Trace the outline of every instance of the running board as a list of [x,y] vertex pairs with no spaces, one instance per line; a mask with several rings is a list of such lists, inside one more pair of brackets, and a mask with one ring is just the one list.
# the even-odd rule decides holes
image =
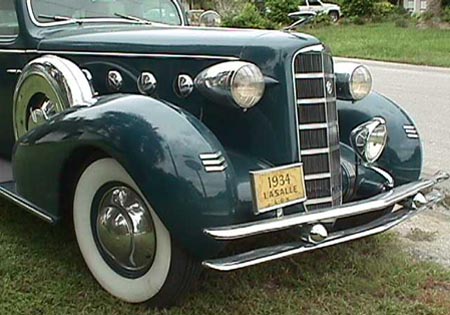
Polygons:
[[36,216],[48,223],[54,224],[57,222],[57,218],[27,200],[19,195],[16,191],[16,186],[14,181],[10,181],[8,182],[0,183],[0,197],[3,197],[18,206]]

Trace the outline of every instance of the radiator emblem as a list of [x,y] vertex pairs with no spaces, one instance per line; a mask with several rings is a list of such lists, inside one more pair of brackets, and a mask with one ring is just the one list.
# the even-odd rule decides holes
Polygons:
[[326,88],[327,92],[329,95],[333,94],[333,86],[332,81],[328,80],[326,84]]

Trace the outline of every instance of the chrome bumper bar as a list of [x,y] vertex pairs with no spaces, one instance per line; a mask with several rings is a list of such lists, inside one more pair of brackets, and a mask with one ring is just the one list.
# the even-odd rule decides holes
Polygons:
[[248,223],[231,226],[205,229],[206,234],[218,240],[233,240],[276,231],[298,226],[316,224],[327,220],[344,218],[385,209],[397,205],[393,211],[365,225],[330,234],[324,241],[316,244],[305,241],[300,241],[292,243],[258,249],[253,251],[224,258],[204,261],[203,266],[220,271],[229,271],[292,255],[338,244],[380,233],[385,231],[440,202],[444,197],[439,191],[432,191],[425,195],[423,193],[442,181],[449,179],[449,175],[445,173],[439,173],[432,178],[415,182],[397,187],[391,190],[368,199],[343,205],[339,207],[292,215],[279,218],[265,220],[254,223]]

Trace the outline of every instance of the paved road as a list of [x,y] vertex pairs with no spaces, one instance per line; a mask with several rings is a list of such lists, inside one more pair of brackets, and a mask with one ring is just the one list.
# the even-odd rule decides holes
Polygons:
[[[450,69],[408,65],[361,60],[354,60],[368,66],[373,74],[375,89],[396,101],[408,111],[416,121],[425,149],[425,164],[424,173],[429,175],[434,173],[438,170],[450,171]],[[411,252],[415,256],[421,259],[432,260],[450,268],[450,212],[445,206],[437,208],[433,211],[428,211],[399,226],[394,229],[398,234],[407,251]],[[450,184],[448,180],[444,185],[445,190],[450,192]]]
[[[364,64],[369,67],[373,75],[374,83],[374,88],[378,91],[388,96],[407,110],[412,116],[417,123],[419,132],[424,143],[425,151],[425,163],[424,174],[430,174],[434,173],[438,170],[443,170],[450,171],[450,68],[442,68],[421,66],[417,66],[382,62],[350,59]],[[350,60],[344,59],[338,58],[338,60]],[[450,184],[445,185],[450,188]]]

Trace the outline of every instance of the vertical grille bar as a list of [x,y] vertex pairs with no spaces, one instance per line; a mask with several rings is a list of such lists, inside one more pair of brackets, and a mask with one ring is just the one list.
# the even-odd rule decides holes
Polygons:
[[293,64],[295,83],[295,92],[297,103],[297,119],[299,132],[298,136],[300,151],[300,160],[303,160],[308,201],[306,203],[308,210],[338,205],[342,203],[342,180],[340,170],[340,156],[338,118],[336,103],[336,85],[332,57],[322,49],[317,49],[317,46],[311,49],[304,49],[297,53],[294,59]]

